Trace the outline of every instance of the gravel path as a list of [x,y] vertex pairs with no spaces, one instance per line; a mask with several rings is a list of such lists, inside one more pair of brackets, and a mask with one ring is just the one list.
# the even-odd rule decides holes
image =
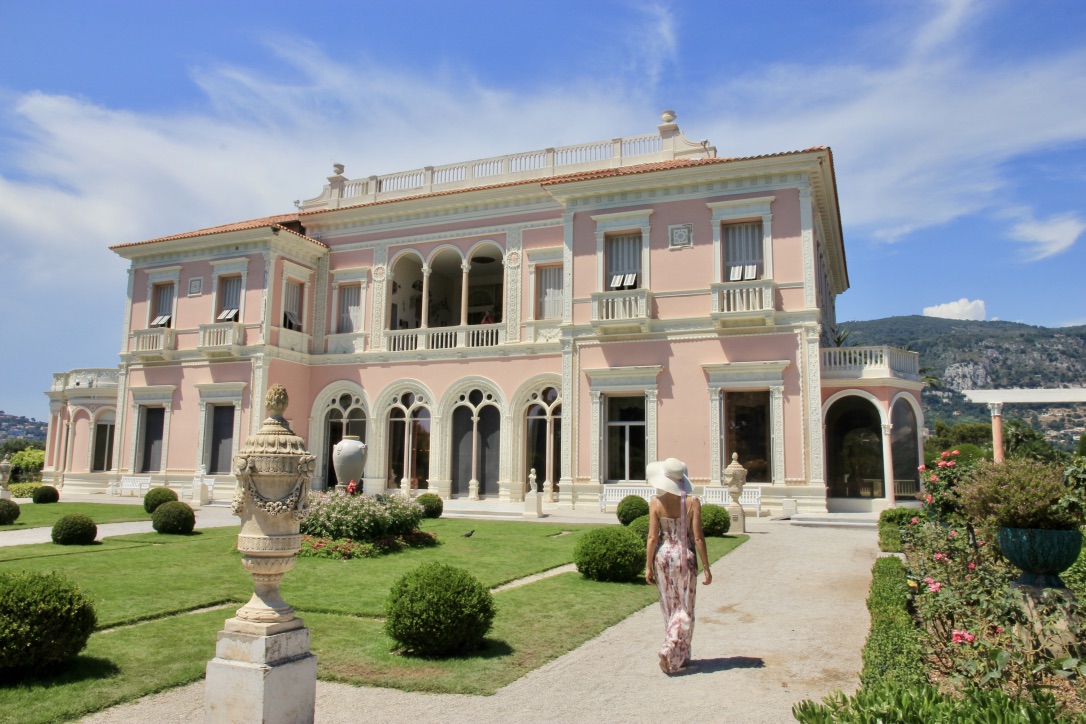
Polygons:
[[[506,724],[514,722],[707,722],[755,724],[792,721],[791,705],[805,698],[820,698],[835,688],[853,692],[869,621],[864,602],[877,549],[875,531],[796,527],[783,522],[747,518],[752,539],[714,565],[714,584],[699,587],[694,653],[697,672],[669,678],[660,672],[655,653],[662,635],[662,619],[657,605],[648,606],[575,650],[508,685],[493,696],[437,695],[318,682],[316,720],[323,724],[401,722],[462,722]],[[193,722],[203,720],[203,681],[90,716],[83,721],[104,724]]]
[[[51,526],[18,530],[0,531],[0,547],[6,546],[47,543],[51,543]],[[219,507],[196,508],[196,529],[235,526],[239,524],[239,519],[230,512],[229,508]],[[98,524],[97,541],[112,536],[153,532],[152,522],[148,521],[133,521],[130,522]],[[78,499],[78,502],[110,502],[87,497]],[[22,503],[33,504],[28,501],[16,501]]]

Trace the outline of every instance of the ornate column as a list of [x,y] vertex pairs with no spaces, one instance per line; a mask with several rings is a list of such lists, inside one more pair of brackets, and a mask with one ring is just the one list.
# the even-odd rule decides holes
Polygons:
[[1004,459],[1002,412],[1003,403],[999,402],[993,403],[988,403],[988,407],[991,413],[992,422],[993,444],[993,462],[1002,463]]
[[894,475],[894,468],[892,454],[892,424],[882,424],[882,441],[884,472],[884,496],[889,507],[896,506],[896,493]]
[[472,409],[472,447],[471,478],[469,481],[469,500],[479,500],[479,480],[477,479],[478,469],[478,434],[479,414],[478,409]]
[[282,416],[289,402],[285,388],[277,384],[270,387],[265,404],[269,415],[258,432],[248,438],[233,463],[238,481],[231,509],[243,522],[237,546],[254,581],[254,595],[238,612],[235,618],[228,619],[218,637],[215,657],[207,664],[205,691],[205,722],[251,722],[255,724],[314,722],[317,661],[309,650],[309,631],[280,595],[280,578],[293,567],[301,543],[300,522],[305,515],[310,482],[316,458],[307,451],[303,440],[294,434]]
[[431,269],[428,265],[424,265],[421,270],[423,275],[423,281],[421,319],[421,328],[424,329],[428,328],[429,289]]
[[466,327],[468,323],[468,304],[470,264],[466,262],[461,264],[462,272],[461,307],[461,317],[460,326]]

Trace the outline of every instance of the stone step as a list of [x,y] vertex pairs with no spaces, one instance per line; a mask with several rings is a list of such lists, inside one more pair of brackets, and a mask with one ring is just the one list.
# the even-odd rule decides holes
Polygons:
[[790,523],[797,526],[871,530],[877,530],[878,524],[878,519],[869,514],[844,513],[838,514],[828,513],[830,514],[800,514],[791,516]]

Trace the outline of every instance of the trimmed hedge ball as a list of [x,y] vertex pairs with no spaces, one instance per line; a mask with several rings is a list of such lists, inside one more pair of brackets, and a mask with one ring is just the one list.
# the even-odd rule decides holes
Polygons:
[[157,507],[152,515],[152,523],[154,530],[162,534],[171,534],[186,535],[192,533],[195,526],[195,514],[193,510],[188,504],[178,501],[164,502]]
[[720,506],[711,504],[702,505],[701,511],[702,525],[704,535],[708,537],[721,537],[725,535],[729,532],[731,523],[731,517],[728,511],[724,508]]
[[17,520],[21,513],[19,505],[13,501],[8,499],[0,499],[0,525],[11,525]]
[[0,573],[0,671],[5,679],[41,672],[50,672],[57,666],[76,656],[85,646],[97,622],[92,602],[70,580],[58,573],[21,572],[17,573]]
[[616,509],[616,514],[618,519],[622,525],[627,526],[634,520],[649,513],[649,503],[645,499],[638,495],[627,495],[619,503]]
[[496,611],[492,595],[469,571],[440,563],[429,563],[405,574],[393,586],[387,599],[385,631],[402,649],[418,655],[439,657],[466,653],[480,648],[484,637],[491,628]]
[[32,501],[36,504],[44,504],[55,503],[59,501],[59,492],[55,487],[43,485],[34,490],[32,494]]
[[639,535],[643,542],[647,543],[650,527],[650,515],[643,515],[630,522],[628,528]]
[[61,545],[88,545],[94,542],[97,534],[97,527],[93,520],[85,515],[76,513],[63,516],[52,527],[51,536],[53,543]]
[[423,507],[423,516],[426,518],[440,518],[443,512],[443,502],[439,495],[431,493],[425,493],[420,495],[416,498],[416,502]]
[[178,497],[177,493],[171,489],[166,487],[151,488],[144,497],[143,505],[146,512],[152,515],[157,508],[165,503],[177,501]]
[[578,570],[584,577],[594,580],[624,582],[640,578],[644,571],[646,552],[646,546],[638,534],[623,526],[606,526],[589,531],[580,538],[574,549],[574,561]]

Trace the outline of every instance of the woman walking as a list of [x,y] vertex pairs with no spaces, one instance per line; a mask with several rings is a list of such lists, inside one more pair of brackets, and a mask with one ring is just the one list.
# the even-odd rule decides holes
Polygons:
[[710,584],[712,580],[702,526],[700,500],[688,496],[692,490],[685,463],[677,459],[669,458],[661,462],[650,463],[646,468],[647,481],[658,491],[650,503],[650,526],[647,544],[646,582],[657,585],[665,624],[665,637],[659,656],[661,670],[670,675],[683,672],[690,660],[697,578],[697,561],[694,551],[695,546],[704,568],[704,585]]

